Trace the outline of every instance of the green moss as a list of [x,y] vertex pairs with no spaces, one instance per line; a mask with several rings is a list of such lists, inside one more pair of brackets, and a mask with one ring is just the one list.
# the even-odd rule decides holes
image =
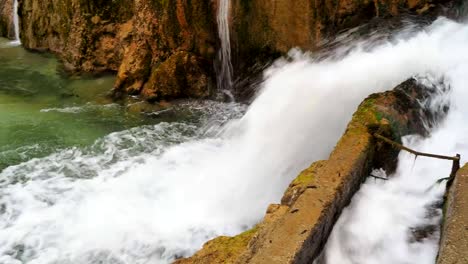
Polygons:
[[[230,237],[222,236],[208,242],[204,247],[198,254],[200,255],[195,257],[200,257],[211,263],[234,263],[237,258],[247,247],[250,241],[258,231],[259,227],[258,225],[234,237]],[[204,257],[204,252],[209,253]]]
[[380,122],[382,120],[383,116],[381,112],[376,111],[375,114],[376,119]]
[[290,186],[295,187],[297,186],[306,187],[313,182],[318,169],[324,166],[325,161],[324,160],[321,160],[314,162],[311,166],[303,171],[291,182]]
[[[375,105],[375,97],[374,99],[372,95],[371,96],[364,100],[364,101],[358,108],[353,117],[353,121],[360,123],[360,124],[368,126],[369,125],[378,123],[379,119],[379,115],[376,110]],[[380,114],[380,118],[382,117]]]
[[256,234],[258,230],[258,226],[256,226],[236,236],[232,237],[222,237],[221,241],[218,241],[217,245],[219,250],[225,251],[227,253],[231,253],[239,251],[245,249],[247,246],[252,237]]
[[299,185],[306,185],[311,182],[312,182],[314,178],[314,174],[312,173],[301,173],[298,177],[293,180],[292,185],[296,186]]

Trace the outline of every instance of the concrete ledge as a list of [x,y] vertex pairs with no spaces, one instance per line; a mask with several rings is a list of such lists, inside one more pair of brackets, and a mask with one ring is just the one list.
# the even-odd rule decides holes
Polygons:
[[446,208],[445,213],[438,259],[437,264],[468,264],[468,163],[459,170],[453,183],[449,191],[445,207]]
[[362,182],[369,174],[371,169],[383,167],[390,173],[396,166],[398,150],[394,150],[387,144],[375,141],[371,134],[376,132],[399,141],[401,136],[410,133],[424,133],[422,121],[427,118],[417,102],[425,96],[414,80],[408,80],[392,91],[369,96],[357,109],[344,134],[327,160],[315,162],[301,173],[290,185],[286,191],[280,204],[270,205],[264,219],[253,229],[232,238],[220,237],[206,243],[204,247],[192,257],[176,260],[176,264],[203,263],[309,263],[320,254],[329,235],[343,208],[347,206]]

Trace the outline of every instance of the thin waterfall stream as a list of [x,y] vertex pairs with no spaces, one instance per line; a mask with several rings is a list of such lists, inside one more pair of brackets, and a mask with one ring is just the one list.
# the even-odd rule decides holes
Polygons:
[[20,36],[19,22],[18,9],[18,0],[14,0],[13,7],[13,13],[12,18],[13,16],[14,35],[14,39],[13,44],[21,45]]
[[[158,113],[155,117],[133,115],[117,104],[73,95],[95,93],[90,87],[104,87],[113,81],[107,79],[67,81],[55,72],[57,63],[54,59],[24,52],[20,47],[0,47],[0,69],[5,79],[0,87],[0,135],[4,135],[0,155],[0,264],[39,264],[125,264],[170,263],[178,257],[192,255],[208,240],[221,235],[235,235],[253,226],[261,220],[269,204],[278,202],[289,183],[314,161],[327,158],[360,102],[371,93],[386,91],[415,76],[433,80],[445,79],[451,90],[440,89],[430,104],[432,111],[441,111],[440,106],[449,103],[450,109],[446,118],[432,129],[429,137],[406,136],[403,144],[421,151],[468,156],[468,88],[468,25],[441,18],[423,29],[365,49],[360,44],[338,59],[315,59],[309,54],[294,50],[267,69],[259,91],[251,105],[210,101],[184,101]],[[433,264],[437,254],[440,210],[430,207],[441,199],[446,186],[433,184],[449,172],[450,162],[418,159],[413,168],[414,157],[401,152],[396,174],[385,182],[367,181],[341,216],[327,244],[324,257],[329,264],[405,264],[410,263]],[[232,66],[230,62],[229,23],[229,0],[220,0],[218,19],[221,47],[220,56],[222,63],[218,84],[227,92],[232,86]],[[433,235],[420,241],[407,239],[415,228],[436,225]]]
[[233,100],[232,92],[233,80],[233,68],[231,60],[231,48],[230,37],[229,20],[230,0],[219,0],[217,14],[218,33],[220,41],[221,46],[218,52],[219,68],[218,66],[217,80],[218,90],[223,92]]

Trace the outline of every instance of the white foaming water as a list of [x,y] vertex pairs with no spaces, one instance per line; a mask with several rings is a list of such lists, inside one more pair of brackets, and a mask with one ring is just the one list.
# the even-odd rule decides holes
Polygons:
[[221,47],[218,53],[218,59],[220,64],[219,69],[217,76],[217,81],[218,89],[223,92],[232,97],[231,93],[232,85],[233,67],[231,61],[231,46],[230,39],[229,20],[230,0],[219,0],[218,12],[217,16],[218,32],[221,43]]
[[468,53],[453,53],[462,50],[462,44],[468,43],[467,29],[462,25],[443,20],[413,38],[377,47],[371,52],[356,50],[341,60],[315,62],[307,56],[293,51],[291,60],[280,60],[266,72],[262,90],[242,118],[237,118],[241,111],[238,105],[230,104],[204,108],[212,118],[204,118],[201,123],[174,122],[133,129],[109,135],[88,149],[71,149],[5,169],[0,175],[0,263],[10,264],[25,263],[41,264],[62,263],[169,263],[176,256],[187,256],[199,248],[205,241],[218,235],[233,235],[257,223],[263,215],[269,203],[277,202],[290,181],[314,160],[326,158],[360,101],[370,93],[389,89],[412,76],[430,73],[446,73],[467,59]]
[[[336,264],[406,264],[411,263],[424,264],[434,263],[437,255],[440,232],[441,210],[439,206],[445,191],[445,184],[436,184],[437,180],[449,176],[452,164],[448,161],[419,157],[415,160],[413,155],[403,152],[399,155],[399,163],[396,173],[387,181],[376,181],[369,178],[354,197],[349,207],[344,210],[331,235],[326,247],[324,255],[325,263]],[[429,38],[420,47],[434,46],[433,54],[420,53],[415,49],[415,54],[419,53],[419,60],[427,61],[427,57],[437,57],[430,68],[436,78],[443,78],[451,88],[449,92],[440,93],[433,99],[432,110],[437,110],[440,105],[449,102],[450,110],[444,121],[435,128],[427,139],[409,135],[403,139],[405,145],[421,151],[449,155],[461,154],[463,159],[468,153],[468,105],[466,101],[468,90],[466,86],[468,82],[468,57],[467,53],[468,35],[468,26],[440,19],[424,33],[420,34],[416,39],[424,35]]]
[[120,106],[118,104],[114,103],[103,105],[97,105],[89,103],[85,104],[87,105],[79,106],[74,106],[59,108],[48,108],[42,109],[39,111],[43,113],[54,112],[64,113],[75,114],[80,113],[88,111],[91,111],[104,108],[110,108],[108,109],[117,108]]
[[14,40],[12,43],[14,45],[20,45],[21,43],[20,38],[19,25],[18,6],[18,0],[14,0],[13,7],[13,16],[14,34],[15,39]]

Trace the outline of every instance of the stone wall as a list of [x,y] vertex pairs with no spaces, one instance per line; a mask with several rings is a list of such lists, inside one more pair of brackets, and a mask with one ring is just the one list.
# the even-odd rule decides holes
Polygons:
[[468,263],[468,163],[458,171],[458,172],[448,192],[448,196],[445,206],[445,210],[440,247],[437,263],[440,264],[463,264]]

